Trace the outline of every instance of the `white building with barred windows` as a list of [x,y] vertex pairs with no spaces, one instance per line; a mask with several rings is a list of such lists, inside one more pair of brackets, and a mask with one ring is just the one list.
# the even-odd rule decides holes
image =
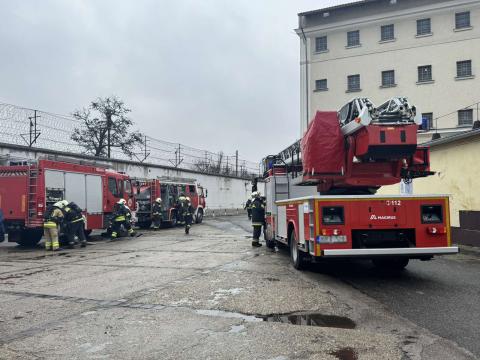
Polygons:
[[337,110],[344,104],[354,97],[369,97],[377,106],[393,96],[406,96],[421,112],[427,129],[419,135],[420,141],[429,141],[434,133],[439,133],[443,137],[471,129],[474,121],[480,120],[480,0],[364,0],[343,5],[311,11],[299,14],[299,27],[296,31],[300,39],[301,65],[301,136],[317,110]]

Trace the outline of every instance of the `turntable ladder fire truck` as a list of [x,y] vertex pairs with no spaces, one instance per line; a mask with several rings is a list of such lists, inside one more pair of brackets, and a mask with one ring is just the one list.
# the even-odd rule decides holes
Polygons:
[[337,112],[317,112],[302,140],[297,142],[277,155],[267,156],[264,160],[265,195],[267,200],[265,238],[269,247],[273,247],[276,242],[289,246],[292,264],[299,270],[307,263],[330,258],[358,258],[371,259],[377,267],[395,270],[402,270],[411,259],[430,260],[436,255],[453,254],[458,253],[458,247],[451,245],[449,199],[447,195],[402,195],[392,196],[374,195],[381,186],[397,184],[401,181],[410,182],[415,178],[432,175],[429,164],[429,147],[417,146],[417,131],[420,120],[415,107],[410,104],[406,98],[391,98],[378,108],[367,98],[354,99]]
[[123,197],[131,208],[135,201],[130,180],[127,175],[93,164],[88,164],[84,161],[67,158],[60,160],[52,160],[46,159],[32,160],[9,161],[9,165],[0,166],[0,208],[4,211],[5,226],[9,241],[16,242],[22,245],[31,246],[39,242],[43,234],[43,218],[46,207],[62,199],[75,202],[82,209],[86,219],[85,228],[88,234],[92,229],[103,229],[107,227],[115,203]]

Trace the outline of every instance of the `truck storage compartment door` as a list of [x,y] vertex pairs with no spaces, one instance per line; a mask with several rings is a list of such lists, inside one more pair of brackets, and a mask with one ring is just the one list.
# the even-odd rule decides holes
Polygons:
[[278,236],[287,239],[287,232],[286,211],[286,207],[285,205],[282,205],[278,206],[278,215],[276,218],[277,223],[276,226]]
[[45,187],[46,195],[45,193],[46,201],[46,205],[47,207],[53,204],[58,201],[62,200],[65,196],[65,174],[63,171],[49,170],[45,170]]
[[75,202],[83,211],[86,207],[86,189],[85,178],[86,178],[85,174],[82,174],[66,172],[65,175],[65,198],[70,202]]
[[26,192],[27,190],[27,177],[25,171],[25,175],[14,175],[14,173],[2,172],[0,175],[0,206],[3,211],[6,220],[22,220],[26,218],[27,196]]
[[89,214],[101,214],[103,209],[102,208],[102,198],[103,200],[102,191],[102,181],[101,176],[93,175],[86,175],[86,209]]

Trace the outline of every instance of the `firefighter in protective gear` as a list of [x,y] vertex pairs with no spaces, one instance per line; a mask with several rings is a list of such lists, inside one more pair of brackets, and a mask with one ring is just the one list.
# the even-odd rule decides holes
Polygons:
[[181,209],[182,215],[185,225],[185,234],[189,234],[189,232],[191,225],[193,221],[193,216],[194,210],[189,197],[184,197],[184,199],[181,204]]
[[253,235],[252,246],[257,247],[262,246],[259,241],[260,236],[262,232],[262,226],[265,227],[265,200],[261,197],[259,192],[255,192],[251,195],[253,196],[252,207],[252,217]]
[[159,229],[161,225],[162,215],[162,200],[161,198],[157,198],[153,204],[152,209],[152,215],[153,227],[154,231]]
[[62,209],[64,206],[62,202],[58,202],[48,207],[44,215],[44,235],[46,239],[45,242],[45,250],[51,250],[56,251],[60,249],[59,244],[58,229],[63,220],[64,216]]
[[177,224],[182,225],[186,224],[185,223],[185,220],[183,216],[183,209],[182,211],[183,204],[186,200],[187,199],[184,193],[181,193],[177,201],[176,207],[177,209]]
[[111,238],[116,239],[119,235],[120,229],[122,224],[130,236],[134,236],[135,234],[132,228],[131,223],[131,210],[127,207],[125,199],[121,199],[115,204],[112,222],[112,229]]
[[248,219],[250,220],[252,216],[252,199],[250,198],[246,201],[244,209],[248,210],[247,211]]
[[82,213],[82,209],[75,203],[64,200],[61,202],[65,205],[64,208],[64,214],[66,226],[66,232],[68,240],[68,244],[70,248],[73,248],[76,242],[77,237],[81,247],[85,247],[87,242],[84,230],[85,226],[85,219]]

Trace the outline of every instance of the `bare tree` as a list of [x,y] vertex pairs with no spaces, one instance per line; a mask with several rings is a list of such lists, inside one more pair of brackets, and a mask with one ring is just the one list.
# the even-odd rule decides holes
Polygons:
[[85,148],[86,152],[95,156],[105,156],[111,158],[111,148],[119,148],[125,154],[131,158],[135,154],[133,150],[135,146],[139,146],[143,144],[143,136],[139,131],[130,132],[130,129],[133,124],[132,120],[126,116],[131,110],[126,107],[123,101],[114,96],[103,98],[98,98],[90,104],[88,108],[77,110],[73,113],[74,117],[83,122],[83,127],[79,128],[75,128],[71,138],[80,145]]

